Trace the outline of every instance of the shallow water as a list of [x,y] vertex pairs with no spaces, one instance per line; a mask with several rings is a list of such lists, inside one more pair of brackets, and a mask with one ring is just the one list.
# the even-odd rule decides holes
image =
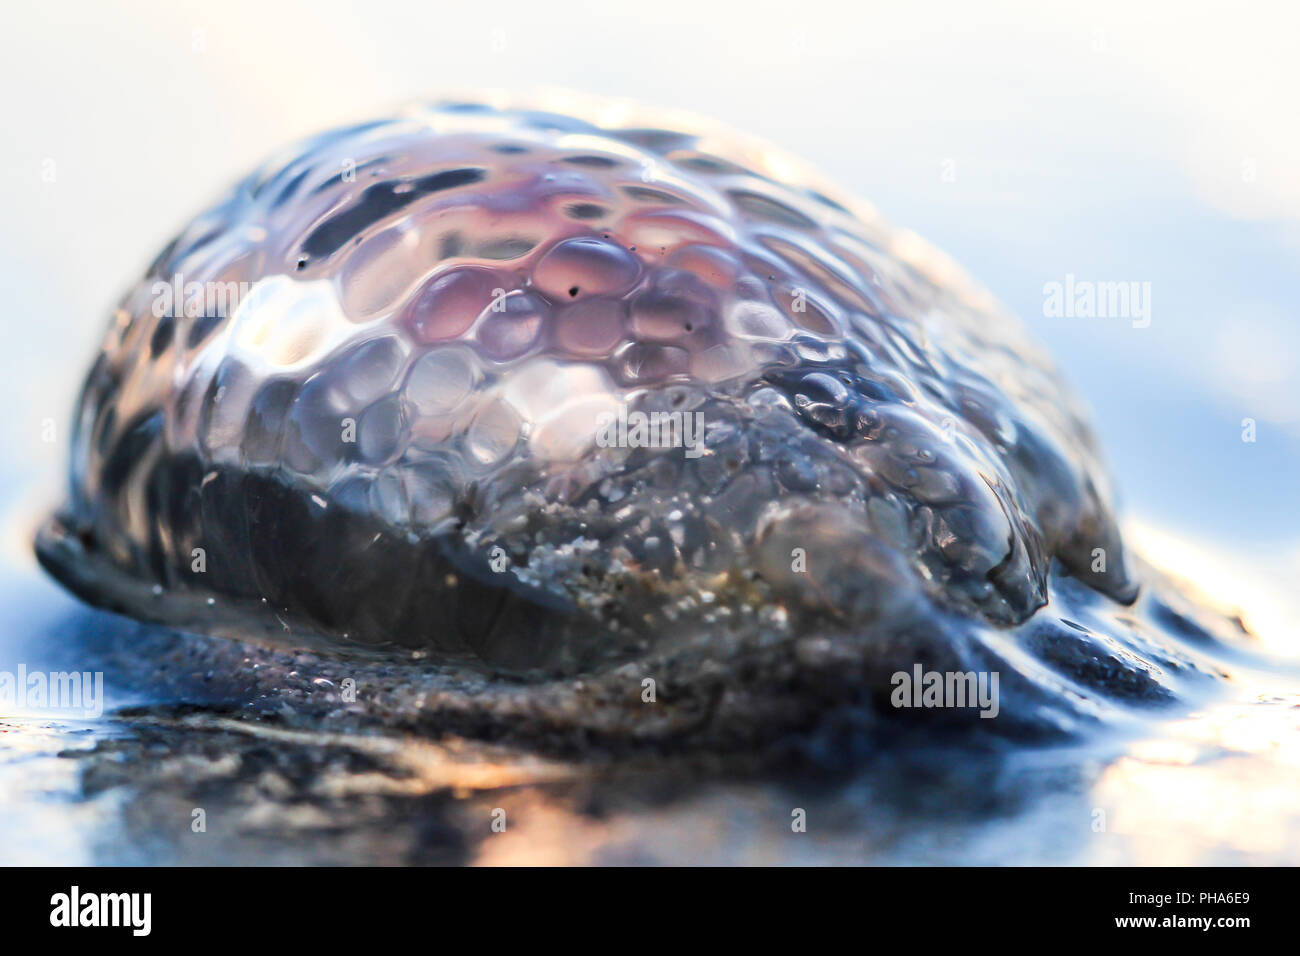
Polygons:
[[[903,728],[882,746],[858,753],[847,770],[835,773],[784,763],[773,769],[707,755],[639,754],[572,759],[524,748],[385,730],[367,708],[342,708],[320,678],[338,680],[340,662],[270,652],[210,638],[177,635],[78,605],[28,565],[8,568],[0,604],[9,623],[0,669],[93,668],[105,672],[107,707],[99,719],[0,716],[1,857],[5,863],[701,863],[1058,864],[1294,863],[1300,856],[1300,681],[1282,667],[1252,669],[1234,661],[1234,678],[1198,703],[1068,743],[1029,747]],[[807,832],[791,832],[792,812],[806,811]],[[194,809],[206,811],[206,833],[191,832]],[[504,810],[504,832],[491,828]]]

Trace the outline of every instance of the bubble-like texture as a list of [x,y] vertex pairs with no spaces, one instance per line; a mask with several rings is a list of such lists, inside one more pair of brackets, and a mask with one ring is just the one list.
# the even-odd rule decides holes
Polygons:
[[[507,105],[440,104],[317,137],[261,168],[171,242],[120,305],[85,385],[75,426],[70,502],[43,546],[45,562],[82,594],[142,616],[176,620],[186,595],[204,595],[354,644],[396,644],[517,674],[587,670],[694,641],[721,648],[745,632],[797,636],[825,622],[863,636],[964,620],[992,632],[1026,622],[1048,599],[1052,575],[1069,574],[1120,603],[1136,595],[1093,440],[1059,374],[1008,316],[940,255],[773,148],[712,126],[596,102],[580,118]],[[606,447],[609,424],[655,412],[679,431],[670,447]],[[238,301],[214,308],[213,283],[248,284]],[[172,285],[183,291],[166,310],[157,307]]]

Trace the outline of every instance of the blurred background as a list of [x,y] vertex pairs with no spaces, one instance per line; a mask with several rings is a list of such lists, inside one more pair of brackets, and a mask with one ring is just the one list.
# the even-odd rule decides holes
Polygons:
[[[3,212],[0,265],[7,307],[0,325],[0,490],[10,526],[32,520],[59,496],[71,402],[117,295],[186,219],[266,155],[296,137],[448,89],[565,87],[689,109],[767,138],[816,164],[895,223],[915,230],[952,255],[1030,325],[1092,408],[1139,548],[1244,611],[1255,629],[1286,642],[1300,567],[1300,512],[1294,501],[1300,466],[1300,110],[1299,6],[1287,3],[1087,3],[1070,12],[1035,2],[709,2],[670,0],[638,5],[510,0],[468,5],[421,2],[11,2],[1,15]],[[1081,281],[1150,283],[1150,326],[1123,319],[1048,318],[1043,287],[1069,275]],[[26,563],[24,535],[8,535],[7,546]],[[1255,442],[1242,441],[1245,418],[1255,421]]]

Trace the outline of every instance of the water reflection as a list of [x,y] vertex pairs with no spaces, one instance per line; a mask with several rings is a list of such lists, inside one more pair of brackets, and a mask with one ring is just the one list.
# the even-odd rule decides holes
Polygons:
[[[24,607],[17,595],[45,593],[46,583],[28,576],[27,587],[8,591],[2,606],[10,620],[30,622],[28,646],[0,653],[5,667],[16,652],[51,670],[75,661],[104,669],[113,712],[97,722],[0,715],[0,843],[5,863],[547,863],[1061,863],[1150,864],[1290,862],[1299,854],[1300,687],[1277,671],[1243,668],[1224,696],[1164,720],[1137,723],[1070,746],[1028,747],[917,734],[866,755],[840,774],[769,771],[713,758],[652,756],[574,762],[460,739],[411,737],[311,713],[291,695],[264,694],[234,677],[199,673],[172,638],[109,615],[76,607],[50,589],[44,617]],[[213,665],[237,671],[217,641]],[[205,810],[206,832],[192,831],[194,808]],[[796,809],[809,821],[805,833],[790,827]],[[496,813],[504,813],[504,831],[491,828]]]
[[1221,705],[1161,728],[1161,737],[1136,743],[1103,773],[1094,790],[1097,806],[1114,808],[1108,815],[1108,832],[1115,840],[1098,840],[1089,862],[1147,865],[1236,864],[1292,865],[1300,853],[1300,808],[1295,799],[1300,790],[1300,694],[1262,695],[1252,702]]

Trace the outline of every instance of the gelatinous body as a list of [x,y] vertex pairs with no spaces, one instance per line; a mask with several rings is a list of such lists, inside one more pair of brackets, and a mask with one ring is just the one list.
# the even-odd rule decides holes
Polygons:
[[[596,103],[582,117],[465,102],[413,108],[396,118],[323,135],[264,166],[171,242],[119,306],[78,405],[68,505],[41,537],[44,563],[81,595],[138,616],[211,630],[288,632],[334,639],[338,646],[395,645],[506,675],[600,672],[626,661],[678,654],[723,662],[747,647],[791,647],[828,632],[856,647],[855,660],[967,659],[961,641],[1012,631],[1020,641],[1064,574],[1076,590],[1120,609],[1137,595],[1093,440],[1055,369],[1008,316],[940,256],[772,148],[703,124]],[[1088,639],[1059,626],[1034,661]]]

